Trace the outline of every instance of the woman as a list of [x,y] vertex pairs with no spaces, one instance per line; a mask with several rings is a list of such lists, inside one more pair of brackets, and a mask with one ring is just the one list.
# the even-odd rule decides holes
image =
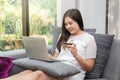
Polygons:
[[17,74],[4,79],[0,79],[1,80],[58,80],[47,75],[43,72],[39,70],[35,71],[30,70],[26,70]]
[[[91,71],[93,69],[95,61],[96,55],[96,45],[95,40],[93,36],[84,31],[84,27],[82,17],[78,9],[69,9],[64,15],[62,25],[62,33],[58,42],[56,52],[54,56],[54,58],[61,60],[65,61],[63,62],[65,63],[73,65],[73,66],[79,68],[77,69],[81,70],[81,73],[75,75],[67,78],[64,80],[84,80],[85,75],[86,71]],[[60,44],[63,42],[72,43],[72,45],[67,45],[67,48],[62,47],[63,44]]]
[[[59,40],[57,44],[57,48],[55,53],[53,57],[52,55],[52,58],[61,60],[63,62],[67,64],[69,64],[73,66],[79,68],[77,69],[81,70],[81,73],[79,73],[70,77],[68,77],[62,80],[84,80],[85,75],[86,71],[91,71],[93,69],[95,61],[96,55],[96,44],[93,36],[84,31],[84,27],[82,17],[78,9],[70,9],[64,14],[63,18],[62,27],[62,34],[60,36]],[[20,73],[5,79],[4,80],[36,80],[58,80],[54,78],[50,76],[49,76],[43,72],[39,70],[35,71],[27,70],[25,71]],[[65,43],[71,43],[67,45],[63,44],[63,42],[64,42]]]

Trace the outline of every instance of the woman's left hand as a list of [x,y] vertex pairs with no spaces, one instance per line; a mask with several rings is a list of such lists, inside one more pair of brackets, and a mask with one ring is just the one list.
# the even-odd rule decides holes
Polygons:
[[72,45],[67,45],[67,47],[71,52],[73,56],[77,56],[77,51],[76,46],[73,42]]

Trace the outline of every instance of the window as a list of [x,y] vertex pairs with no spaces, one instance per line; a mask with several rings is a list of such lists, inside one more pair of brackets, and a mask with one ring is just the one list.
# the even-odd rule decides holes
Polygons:
[[2,51],[21,48],[22,48],[21,44],[19,47],[18,43],[21,43],[21,40],[20,39],[22,35],[22,13],[21,0],[0,0],[0,51]]
[[56,11],[57,13],[56,8],[56,0],[51,0],[53,1],[49,0],[35,0],[37,1],[33,0],[30,0],[29,3],[29,18],[30,30],[29,34],[30,32],[30,36],[41,36],[45,37],[48,43],[48,45],[52,44],[52,32],[54,25],[55,27],[56,21],[56,14],[57,16]]
[[[48,45],[52,44],[52,32],[53,28],[56,24],[56,17],[57,13],[56,8],[56,0],[23,0],[0,0],[0,51],[4,51],[8,50],[19,49],[24,48],[21,39],[23,34],[25,36],[31,35],[29,36],[42,36],[46,37],[46,39],[48,43]],[[24,21],[27,19],[29,19],[28,21]],[[29,4],[28,6],[25,4]],[[30,12],[25,12],[28,11]]]

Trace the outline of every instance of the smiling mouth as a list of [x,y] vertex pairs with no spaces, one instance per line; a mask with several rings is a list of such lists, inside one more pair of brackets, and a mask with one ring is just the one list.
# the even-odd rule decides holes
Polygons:
[[70,29],[69,32],[72,32],[74,30]]
[[68,29],[69,33],[70,32],[74,29]]

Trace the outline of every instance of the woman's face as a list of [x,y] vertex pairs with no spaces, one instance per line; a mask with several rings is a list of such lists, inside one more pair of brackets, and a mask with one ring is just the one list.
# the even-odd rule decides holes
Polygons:
[[66,17],[65,20],[65,28],[69,31],[71,35],[79,35],[81,31],[81,29],[79,27],[78,23],[74,21],[74,20],[69,17]]

